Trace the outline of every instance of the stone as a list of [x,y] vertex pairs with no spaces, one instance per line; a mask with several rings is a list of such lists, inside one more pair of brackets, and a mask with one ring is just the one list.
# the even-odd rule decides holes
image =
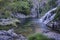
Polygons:
[[19,35],[14,32],[14,29],[11,29],[7,31],[3,30],[0,30],[0,40],[22,40],[20,39],[25,40],[27,39],[22,35],[21,34]]
[[56,22],[51,22],[46,25],[51,28],[53,30],[60,31],[60,22],[58,21],[54,21]]

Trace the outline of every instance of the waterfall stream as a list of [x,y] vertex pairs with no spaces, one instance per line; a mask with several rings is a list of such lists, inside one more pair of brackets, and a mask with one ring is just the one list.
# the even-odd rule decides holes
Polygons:
[[44,22],[42,23],[46,24],[54,19],[54,18],[56,14],[54,13],[50,13],[56,10],[57,8],[58,7],[54,8],[50,10],[46,13],[45,14],[42,18],[41,16],[40,22]]

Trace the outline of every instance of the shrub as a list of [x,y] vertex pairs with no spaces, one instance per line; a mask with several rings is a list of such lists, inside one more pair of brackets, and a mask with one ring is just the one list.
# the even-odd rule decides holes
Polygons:
[[[41,14],[44,14],[42,16],[51,9],[57,6],[57,2],[56,4],[57,0],[49,0],[44,4],[44,8],[43,6]],[[40,8],[40,10],[41,10],[41,9]]]
[[41,34],[34,34],[36,35],[32,35],[28,37],[28,40],[54,40],[52,39],[51,39]]
[[60,20],[60,6],[59,6],[56,11],[56,15],[54,19],[55,20]]
[[57,0],[49,0],[48,4],[49,4],[51,8],[58,6],[57,5],[56,1],[57,3]]
[[2,15],[0,16],[5,17],[10,17],[8,16],[12,13],[21,13],[26,15],[30,14],[30,5],[32,4],[29,4],[28,0],[0,0],[0,14],[3,14],[4,12],[4,16]]
[[30,7],[28,6],[30,6],[28,2],[21,1],[17,2],[19,1],[15,2],[14,2],[10,4],[9,5],[9,6],[11,10],[11,11],[19,13],[28,14],[30,13]]

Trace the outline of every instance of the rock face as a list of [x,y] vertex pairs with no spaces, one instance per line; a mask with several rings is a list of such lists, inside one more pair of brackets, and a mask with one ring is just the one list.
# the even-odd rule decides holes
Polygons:
[[58,6],[60,6],[60,0],[57,1]]
[[54,30],[59,31],[60,31],[60,21],[55,21],[57,22],[51,22],[47,24],[48,26]]
[[17,35],[17,34],[13,32],[15,30],[11,29],[7,31],[3,30],[0,31],[0,40],[22,40],[20,39],[25,40],[27,39],[25,37],[21,35]]
[[19,20],[11,18],[3,19],[4,18],[0,19],[0,25],[9,25],[14,23],[19,22]]

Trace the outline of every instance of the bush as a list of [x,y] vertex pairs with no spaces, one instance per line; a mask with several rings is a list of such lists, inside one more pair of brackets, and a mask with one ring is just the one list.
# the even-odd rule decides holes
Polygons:
[[57,0],[48,0],[44,5],[44,7],[39,10],[42,10],[41,15],[42,13],[42,16],[51,9],[57,6],[57,2],[56,4]]
[[34,34],[36,35],[32,35],[28,37],[28,40],[54,40],[52,39],[51,39],[41,34]]
[[21,1],[17,1],[9,4],[10,10],[14,12],[26,14],[26,15],[30,13],[30,6],[28,2]]
[[30,14],[30,5],[32,4],[29,4],[28,0],[0,0],[0,14],[5,14],[0,16],[5,17],[10,17],[8,16],[12,13],[21,13],[26,15]]
[[49,4],[51,8],[53,8],[57,6],[57,2],[56,4],[57,0],[49,0],[48,4]]
[[14,26],[10,25],[8,25],[4,26],[0,25],[0,30],[8,30],[12,28],[14,28]]
[[60,20],[60,6],[59,6],[56,11],[56,15],[54,19],[55,20]]

